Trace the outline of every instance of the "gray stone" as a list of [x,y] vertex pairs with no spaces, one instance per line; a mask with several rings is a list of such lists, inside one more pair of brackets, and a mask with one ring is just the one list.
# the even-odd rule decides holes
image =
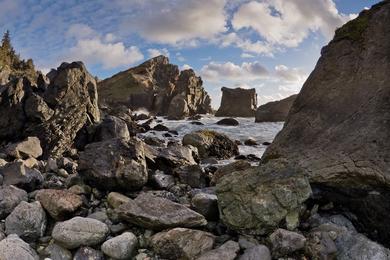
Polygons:
[[28,242],[32,242],[43,236],[46,229],[47,220],[46,218],[46,214],[39,202],[35,202],[29,203],[22,201],[12,212],[5,220],[5,231],[8,235],[11,234],[16,234],[24,240]]
[[272,252],[273,256],[275,256],[279,257],[288,255],[296,251],[303,249],[305,245],[306,239],[304,236],[295,232],[290,231],[282,229],[278,229],[272,233],[269,238],[270,242],[272,246]]
[[75,217],[71,219],[63,222],[57,223],[54,228],[52,232],[52,236],[57,243],[69,249],[73,249],[82,246],[91,246],[96,245],[104,241],[109,232],[109,229],[107,225],[99,221],[94,219],[78,217]]
[[181,227],[197,227],[206,225],[207,223],[206,219],[198,213],[182,205],[163,198],[157,197],[147,193],[142,193],[134,200],[132,200],[127,203],[121,205],[117,210],[118,214],[122,219],[139,226],[155,230],[160,230],[168,228]]
[[23,162],[13,162],[8,164],[2,168],[0,168],[0,173],[3,177],[3,185],[14,185],[27,191],[31,191],[35,190],[41,186],[43,182],[43,176],[38,170],[29,168],[24,165]]
[[122,194],[115,192],[110,192],[107,197],[107,201],[110,206],[115,209],[116,208],[117,208],[121,205],[126,203],[131,202],[131,199]]
[[42,255],[47,258],[49,258],[52,260],[71,260],[73,259],[72,254],[70,251],[54,243],[51,243],[43,250]]
[[237,259],[240,260],[271,260],[271,254],[269,250],[266,246],[262,245],[256,245],[258,246],[251,247],[245,250],[243,255],[242,255]]
[[6,238],[0,241],[0,259],[3,260],[14,260],[18,259],[29,260],[39,260],[39,258],[35,251],[26,243],[16,235],[12,234],[13,235],[10,235]]
[[221,166],[217,170],[213,175],[211,180],[211,184],[214,185],[224,176],[228,174],[233,172],[245,170],[251,167],[251,165],[249,162],[241,160],[239,160],[229,164]]
[[98,125],[94,138],[95,141],[100,142],[98,141],[103,141],[115,138],[119,138],[128,139],[130,138],[130,135],[126,122],[121,119],[114,116],[106,116],[102,122]]
[[103,189],[114,190],[134,190],[142,188],[146,184],[148,177],[144,152],[143,143],[136,139],[127,140],[125,139],[111,139],[103,142],[92,143],[86,146],[84,151],[80,153],[79,168],[80,175],[88,182]]
[[190,145],[196,147],[198,151],[201,158],[214,157],[218,159],[227,159],[235,155],[238,155],[238,148],[236,143],[227,136],[223,134],[214,131],[208,130],[202,130],[193,132],[184,136],[182,140],[183,145]]
[[164,174],[163,172],[156,172],[156,173],[152,175],[151,179],[153,183],[157,188],[162,189],[168,189],[173,186],[175,185],[175,180],[173,176],[171,175]]
[[74,256],[73,260],[105,260],[103,253],[90,247],[80,247],[76,252]]
[[130,232],[125,232],[125,233],[110,239],[103,243],[101,248],[104,253],[105,254],[115,259],[130,259],[131,257],[134,253],[138,243],[137,237],[132,233]]
[[236,259],[237,255],[238,251],[239,253],[240,248],[238,243],[230,240],[225,243],[219,247],[215,249],[209,251],[201,255],[197,260],[221,260],[219,259],[228,260],[232,260]]
[[40,144],[40,140],[36,137],[28,137],[27,139],[18,143],[12,144],[6,147],[6,153],[10,156],[14,157],[15,158],[23,158],[25,159],[30,157],[35,158],[37,158],[41,156],[43,152]]
[[174,171],[174,175],[178,177],[180,183],[186,184],[192,187],[193,188],[202,188],[206,187],[206,179],[207,175],[199,165],[189,165],[187,166],[183,166],[175,169]]
[[193,209],[197,212],[201,214],[208,220],[214,220],[214,221],[219,219],[218,202],[217,196],[213,194],[211,194],[200,192],[202,193],[198,193],[192,198],[191,203]]
[[14,186],[10,185],[5,185],[0,187],[0,218],[3,219],[8,216],[21,201],[27,201],[28,199],[27,192]]
[[204,253],[212,249],[214,244],[215,238],[211,233],[206,232],[197,230],[182,228],[176,228],[170,230],[158,233],[152,236],[150,241],[153,251],[163,258],[175,260],[176,259],[195,259]]
[[302,205],[311,195],[311,188],[307,179],[293,169],[286,167],[284,162],[274,163],[259,167],[253,167],[249,169],[224,176],[217,184],[217,195],[221,218],[226,225],[232,229],[240,232],[252,234],[264,234],[276,228],[291,214],[298,211],[299,212]]

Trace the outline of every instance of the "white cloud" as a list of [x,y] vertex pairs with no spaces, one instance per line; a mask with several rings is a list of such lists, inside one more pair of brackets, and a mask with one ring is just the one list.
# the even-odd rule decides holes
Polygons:
[[149,41],[176,45],[185,42],[186,44],[195,45],[197,39],[209,39],[218,34],[226,31],[225,0],[185,0],[187,1],[178,0],[168,1],[157,0],[153,1],[128,1],[134,13],[123,23],[123,30],[127,31],[130,30],[137,33]]
[[170,55],[169,51],[165,48],[161,49],[149,49],[147,50],[150,58],[153,58],[157,56],[163,55],[167,57],[171,56]]
[[73,38],[76,42],[74,46],[70,48],[65,58],[70,61],[76,60],[80,60],[89,65],[95,65],[97,64],[102,66],[106,69],[111,69],[131,65],[136,62],[141,61],[144,57],[140,50],[135,46],[126,47],[123,42],[115,42],[116,37],[112,33],[101,36],[98,33],[88,26],[83,24],[73,24],[69,29],[66,34],[69,38]]
[[177,60],[181,62],[182,62],[186,61],[185,56],[184,58],[180,52],[177,52],[176,55]]
[[288,83],[292,83],[297,82],[295,83],[304,82],[307,78],[308,77],[307,73],[302,70],[298,68],[288,68],[287,66],[283,65],[277,65],[275,68],[275,73],[278,78]]
[[242,58],[254,58],[255,56],[251,54],[247,53],[243,53],[239,56]]
[[186,64],[184,64],[181,68],[181,70],[185,70],[192,69],[192,67],[190,65]]
[[231,62],[222,63],[210,62],[209,64],[202,67],[201,71],[201,75],[206,79],[213,81],[228,80],[226,79],[235,80],[245,80],[245,81],[263,78],[268,77],[269,73],[265,67],[258,62],[249,63],[245,62],[240,65],[237,65]]
[[247,28],[251,29],[258,33],[264,40],[264,42],[271,44],[272,46],[276,45],[288,47],[296,47],[308,36],[310,32],[321,32],[328,40],[332,37],[336,28],[352,18],[351,16],[344,15],[339,13],[333,0],[291,0],[287,1],[283,0],[263,0],[263,2],[253,1],[241,5],[238,10],[234,15],[232,22],[233,28],[236,30]]

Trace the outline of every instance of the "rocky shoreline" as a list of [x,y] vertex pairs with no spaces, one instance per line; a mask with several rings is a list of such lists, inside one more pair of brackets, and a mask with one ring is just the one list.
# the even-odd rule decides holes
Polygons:
[[[239,142],[222,133],[206,128],[187,133],[177,140],[169,138],[180,134],[175,130],[170,129],[153,115],[136,113],[123,104],[110,105],[99,103],[99,87],[82,62],[65,63],[46,75],[37,72],[27,76],[9,66],[0,79],[0,260],[26,259],[79,260],[128,259],[142,260],[163,259],[203,260],[306,259],[390,259],[387,218],[389,207],[387,132],[388,100],[381,95],[388,92],[388,70],[390,62],[389,38],[390,2],[385,0],[338,30],[334,40],[324,49],[319,63],[292,105],[284,127],[267,149],[263,158],[239,154]],[[166,87],[181,90],[168,96],[152,86],[150,92],[158,91],[159,100],[151,100],[150,107],[165,104],[164,115],[175,117],[176,107],[180,107],[178,117],[191,116],[185,123],[201,123],[199,112],[209,110],[209,97],[201,87],[201,80],[191,71],[181,72],[161,56],[129,72],[137,80],[149,73],[161,76],[171,73]],[[237,127],[238,121],[229,118],[219,121],[218,125]],[[351,89],[357,104],[345,108]],[[243,145],[258,146],[256,140],[246,139]],[[343,73],[352,63],[357,73]],[[221,165],[220,161],[233,158],[233,163]],[[144,134],[149,132],[161,132],[161,137]],[[373,77],[378,82],[367,88]],[[375,41],[368,37],[368,30],[374,35]],[[340,86],[330,91],[327,86]],[[153,76],[146,81],[153,85]],[[346,52],[340,59],[340,49]],[[329,70],[337,76],[329,76]]]

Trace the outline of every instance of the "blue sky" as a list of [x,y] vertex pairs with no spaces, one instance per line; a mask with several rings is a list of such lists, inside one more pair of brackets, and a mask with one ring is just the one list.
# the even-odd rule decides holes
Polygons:
[[260,104],[283,98],[298,92],[306,78],[313,69],[319,56],[321,48],[332,38],[335,29],[354,17],[362,10],[378,2],[369,0],[124,0],[0,0],[0,31],[10,30],[15,48],[25,58],[32,58],[39,69],[46,71],[57,66],[63,61],[81,60],[85,62],[91,73],[101,78],[109,77],[115,73],[136,65],[158,54],[168,55],[171,61],[183,68],[192,68],[203,77],[205,87],[212,97],[214,108],[219,106],[221,86],[234,87],[256,88]]

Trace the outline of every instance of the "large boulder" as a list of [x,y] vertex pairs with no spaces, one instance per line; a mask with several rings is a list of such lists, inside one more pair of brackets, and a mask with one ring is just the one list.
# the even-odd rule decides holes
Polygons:
[[242,233],[257,234],[265,234],[284,223],[293,228],[299,224],[299,214],[302,204],[308,199],[311,194],[311,188],[307,179],[291,168],[286,168],[284,163],[275,164],[264,167],[255,167],[239,172],[233,172],[221,178],[217,184],[217,190],[218,204],[222,221],[229,227]]
[[206,225],[208,223],[203,216],[192,210],[180,204],[146,193],[142,193],[135,199],[121,205],[117,208],[117,212],[121,218],[133,224],[143,227],[155,230],[162,230],[167,228],[180,227],[197,227]]
[[322,51],[322,55],[315,69],[307,80],[292,107],[284,127],[264,154],[263,163],[276,158],[285,158],[291,167],[301,169],[307,174],[312,185],[326,199],[351,211],[356,215],[356,224],[369,234],[389,244],[390,238],[390,227],[386,220],[390,212],[390,139],[388,138],[390,114],[390,102],[387,98],[390,94],[390,61],[390,1],[384,1],[363,12],[358,17],[337,30],[334,38]]
[[138,244],[138,240],[137,238],[133,233],[129,232],[125,232],[125,233],[110,239],[103,243],[101,248],[104,253],[110,257],[111,257],[115,259],[130,259],[132,255],[133,255]]
[[221,88],[222,94],[222,98],[220,107],[214,116],[221,117],[254,117],[257,106],[257,98],[256,89],[246,89],[240,88],[232,89],[224,87]]
[[136,139],[117,139],[119,138],[105,141],[93,143],[86,146],[84,151],[80,154],[79,167],[80,174],[86,181],[103,189],[114,190],[129,190],[140,189],[146,184],[148,177],[144,153],[143,143]]
[[58,222],[55,226],[52,232],[52,236],[55,241],[59,244],[68,249],[73,249],[77,248],[81,246],[91,246],[96,245],[104,241],[106,237],[109,233],[109,229],[107,225],[95,219],[78,217],[73,218],[63,222]]
[[17,161],[10,163],[6,164],[5,166],[0,168],[0,173],[3,177],[3,184],[8,185],[13,185],[28,191],[32,191],[40,187],[44,180],[42,174],[36,169],[32,169],[24,165],[24,161]]
[[167,231],[161,232],[156,234],[151,237],[151,244],[153,251],[163,258],[166,259],[195,259],[202,254],[212,249],[214,244],[215,238],[211,233],[206,232],[197,230],[182,228],[176,228]]
[[[202,86],[203,83],[200,77],[196,76],[193,70],[185,70],[180,72],[178,66],[169,63],[169,59],[163,56],[159,56],[149,60],[138,66],[119,73],[109,78],[99,82],[99,92],[101,97],[100,102],[113,107],[120,105],[125,105],[134,110],[141,108],[145,108],[150,111],[160,115],[167,115],[169,110],[174,118],[181,118],[185,116],[211,112],[211,101],[209,96]],[[180,110],[174,111],[177,107]]]
[[185,135],[182,140],[183,145],[190,145],[196,147],[198,151],[201,158],[214,157],[221,159],[227,159],[233,156],[238,154],[238,147],[236,143],[227,136],[223,134],[214,131],[208,130],[201,130]]
[[30,260],[38,260],[40,259],[36,252],[35,252],[33,248],[29,247],[31,246],[25,242],[21,239],[15,234],[11,234],[6,238],[1,241],[0,242],[0,259],[5,260],[13,260],[17,259]]
[[80,62],[70,63],[64,63],[56,70],[52,70],[48,75],[51,83],[47,86],[45,80],[38,80],[36,84],[29,79],[20,77],[10,81],[2,89],[0,96],[0,111],[2,112],[0,118],[0,140],[13,141],[22,140],[29,136],[35,136],[39,138],[43,149],[43,155],[46,159],[49,156],[59,156],[64,152],[70,150],[78,131],[86,125],[94,123],[98,121],[100,116],[97,104],[97,89],[95,79],[89,74],[84,65]]
[[36,137],[28,137],[27,139],[17,143],[12,144],[7,146],[5,150],[6,154],[12,157],[17,158],[21,158],[26,159],[30,157],[35,158],[37,158],[42,155],[43,152],[40,144],[40,140]]
[[20,202],[29,200],[28,199],[27,192],[14,186],[10,185],[4,185],[0,187],[0,218],[3,219],[9,215],[13,210],[14,208],[20,204]]
[[270,102],[260,106],[257,108],[255,118],[255,122],[278,122],[285,121],[287,117],[291,107],[297,96],[298,95],[293,95],[282,100]]

